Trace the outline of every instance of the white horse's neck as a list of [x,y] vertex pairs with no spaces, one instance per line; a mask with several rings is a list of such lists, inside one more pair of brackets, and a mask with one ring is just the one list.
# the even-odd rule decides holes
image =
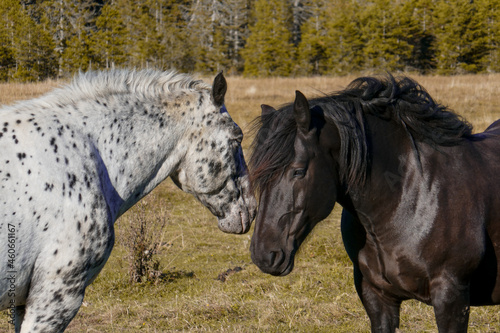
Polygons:
[[144,109],[135,110],[126,116],[120,115],[113,117],[97,115],[91,122],[98,125],[89,135],[95,145],[97,161],[103,162],[100,168],[103,172],[100,176],[105,191],[110,199],[108,203],[112,211],[116,209],[116,217],[122,214],[148,193],[173,172],[185,153],[185,148],[181,140],[184,135],[186,128],[184,123],[164,113],[166,110],[152,106],[147,115],[143,114],[149,106],[144,106]]
[[95,161],[101,183],[113,218],[117,218],[153,189],[174,171],[186,153],[189,141],[184,137],[192,132],[201,121],[203,112],[210,100],[210,87],[185,75],[147,71],[138,72],[120,71],[97,73],[88,73],[78,78],[69,86],[41,98],[38,103],[49,105],[55,104],[59,106],[58,119],[73,124],[78,124],[80,132],[91,147],[92,157]]
[[107,171],[107,175],[103,174],[101,180],[109,198],[108,202],[113,215],[120,216],[171,174],[175,171],[186,153],[189,142],[186,137],[192,132],[201,121],[203,114],[199,104],[200,99],[206,101],[210,99],[209,90],[200,90],[194,93],[176,92],[160,98],[145,100],[137,95],[123,96],[110,96],[107,102],[100,100],[101,105],[105,103],[108,110],[117,110],[103,114],[94,114],[95,120],[87,119],[94,124],[94,132],[90,135],[95,144],[97,154],[102,163],[102,169]]

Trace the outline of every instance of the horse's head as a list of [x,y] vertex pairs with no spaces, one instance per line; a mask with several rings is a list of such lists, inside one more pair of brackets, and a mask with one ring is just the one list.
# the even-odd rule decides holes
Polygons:
[[253,181],[260,190],[260,202],[251,247],[252,260],[262,271],[275,275],[285,275],[292,272],[295,254],[301,244],[317,223],[328,216],[334,206],[339,186],[338,166],[334,158],[340,148],[340,139],[334,126],[326,123],[321,108],[317,106],[310,110],[307,99],[297,90],[292,116],[288,108],[289,116],[282,116],[287,110],[277,111],[267,106],[263,106],[262,125],[254,142],[254,150],[251,161]]
[[218,225],[222,231],[230,233],[244,233],[248,231],[255,214],[257,204],[250,187],[247,167],[243,156],[241,144],[243,137],[243,133],[236,123],[234,123],[224,106],[224,97],[227,89],[227,85],[223,75],[219,74],[215,78],[209,98],[205,99],[201,98],[199,104],[203,105],[203,114],[196,120],[200,124],[193,126],[193,131],[187,133],[189,144],[186,155],[178,170],[171,176],[175,183],[184,191],[192,194],[216,216],[219,221]]

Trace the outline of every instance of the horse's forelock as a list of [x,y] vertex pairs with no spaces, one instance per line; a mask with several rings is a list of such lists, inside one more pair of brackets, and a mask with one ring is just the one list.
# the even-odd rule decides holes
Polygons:
[[275,178],[279,176],[292,161],[294,157],[294,144],[296,133],[296,125],[290,108],[284,108],[256,118],[253,123],[252,130],[255,134],[251,147],[252,151],[249,161],[250,176],[253,189],[257,191],[263,191]]
[[[256,132],[252,145],[252,152],[249,162],[250,175],[253,189],[258,191],[262,191],[281,175],[285,168],[291,164],[295,155],[294,148],[294,143],[297,131],[297,127],[290,104],[278,110],[257,118],[253,124],[253,132]],[[359,107],[349,103],[338,103],[329,96],[310,100],[311,107],[320,106],[325,112],[325,119],[338,127],[341,140],[341,147],[339,162],[341,168],[339,177],[346,183],[347,188],[365,183],[366,171],[368,161],[366,137],[364,131],[364,120],[355,114],[360,112]]]

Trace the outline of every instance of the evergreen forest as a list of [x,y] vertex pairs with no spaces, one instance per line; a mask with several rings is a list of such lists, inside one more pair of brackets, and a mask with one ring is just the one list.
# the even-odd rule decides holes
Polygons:
[[70,76],[79,71],[125,67],[171,69],[209,74],[222,70],[229,74],[257,77],[283,76],[338,75],[367,71],[406,71],[420,73],[454,74],[496,72],[500,71],[500,0],[0,0],[0,81],[36,81]]

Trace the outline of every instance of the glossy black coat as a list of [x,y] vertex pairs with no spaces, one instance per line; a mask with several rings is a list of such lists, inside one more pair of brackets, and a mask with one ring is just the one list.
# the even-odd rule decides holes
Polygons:
[[500,195],[500,122],[495,122],[484,133],[472,135],[470,125],[432,99],[416,82],[405,78],[397,81],[390,75],[385,81],[371,78],[357,80],[346,91],[309,101],[298,91],[294,103],[279,110],[264,105],[259,130],[255,138],[250,166],[254,185],[260,192],[260,203],[251,244],[252,261],[265,273],[282,276],[292,272],[295,253],[314,226],[329,214],[337,201],[343,208],[341,227],[345,248],[353,263],[356,289],[371,321],[372,332],[394,332],[399,325],[400,302],[409,299],[416,299],[434,307],[439,332],[467,332],[470,305],[491,305],[500,303]]

